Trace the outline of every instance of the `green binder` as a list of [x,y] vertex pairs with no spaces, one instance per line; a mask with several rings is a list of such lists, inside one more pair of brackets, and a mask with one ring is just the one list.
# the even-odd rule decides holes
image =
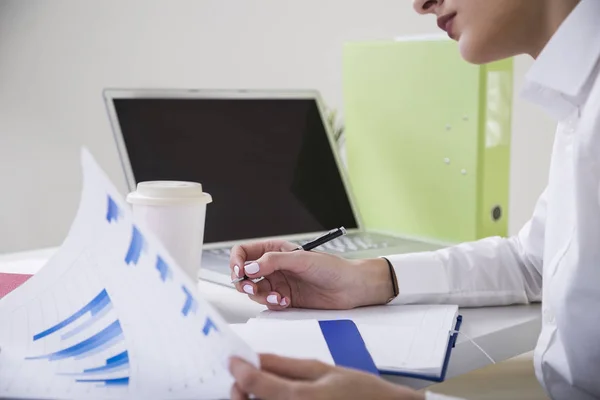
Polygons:
[[483,237],[507,235],[507,219],[513,72],[512,59],[481,66],[472,65],[462,60],[456,43],[448,40],[429,39],[357,43],[345,44],[343,56],[343,76],[346,152],[349,179],[366,228],[409,236],[452,243],[479,239]]

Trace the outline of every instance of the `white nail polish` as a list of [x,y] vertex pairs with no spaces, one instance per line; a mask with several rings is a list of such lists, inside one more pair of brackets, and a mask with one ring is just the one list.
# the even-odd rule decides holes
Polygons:
[[260,268],[257,262],[252,262],[245,267],[245,270],[247,274],[255,274],[259,272]]
[[286,306],[287,304],[287,302],[285,298],[283,298],[280,303],[281,306]]
[[243,290],[248,294],[254,295],[254,290],[252,286],[250,285],[245,285],[244,287],[243,285]]
[[271,304],[278,304],[277,295],[271,295],[267,296],[267,302]]
[[239,279],[239,270],[240,272],[239,266],[235,265],[237,266],[234,266],[234,272],[237,278],[238,277]]

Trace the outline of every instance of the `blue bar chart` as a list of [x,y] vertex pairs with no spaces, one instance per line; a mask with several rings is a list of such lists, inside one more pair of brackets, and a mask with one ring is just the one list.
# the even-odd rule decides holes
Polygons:
[[[76,343],[46,354],[26,357],[26,360],[46,360],[50,362],[57,362],[67,359],[72,359],[82,361],[99,353],[110,353],[113,348],[124,340],[123,330],[117,318],[98,331],[93,330],[94,325],[103,323],[107,318],[102,318],[108,310],[112,310],[112,302],[105,288],[88,303],[68,317],[41,332],[35,334],[32,338],[34,342],[39,341],[54,335],[60,335],[61,343],[73,338],[78,339]],[[106,358],[106,364],[61,374],[66,375],[82,376],[74,382],[101,384],[108,386],[127,386],[129,382],[128,370],[129,366],[129,358],[127,350]],[[112,377],[103,379],[95,377],[100,374],[111,374],[118,371],[122,374],[117,378]],[[95,378],[86,378],[91,375]]]

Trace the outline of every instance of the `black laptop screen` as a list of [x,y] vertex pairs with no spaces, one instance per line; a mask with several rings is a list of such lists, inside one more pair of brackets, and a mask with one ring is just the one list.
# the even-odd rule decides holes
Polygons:
[[214,203],[208,204],[205,231],[205,243],[323,231],[340,226],[355,228],[357,224],[315,101],[311,99],[146,99],[114,99],[114,105],[133,173],[136,182],[155,180],[182,180],[202,183],[204,191],[212,195]]

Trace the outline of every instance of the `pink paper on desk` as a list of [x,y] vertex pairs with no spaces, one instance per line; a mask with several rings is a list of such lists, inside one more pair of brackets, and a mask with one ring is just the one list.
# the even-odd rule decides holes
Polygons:
[[32,275],[24,274],[0,273],[0,299],[2,298],[17,288],[28,280]]

